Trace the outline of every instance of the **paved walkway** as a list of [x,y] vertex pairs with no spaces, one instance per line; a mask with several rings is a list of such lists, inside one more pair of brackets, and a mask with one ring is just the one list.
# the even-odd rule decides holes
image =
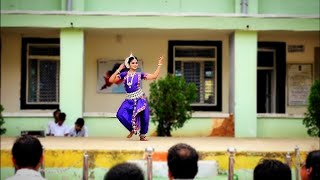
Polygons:
[[[320,149],[320,138],[276,138],[235,138],[213,137],[183,137],[179,138],[175,137],[149,137],[149,141],[145,142],[139,141],[138,137],[134,136],[132,139],[120,138],[107,138],[93,137],[83,138],[61,137],[49,137],[39,138],[45,149],[56,150],[135,150],[140,151],[150,146],[155,148],[156,151],[160,152],[166,151],[173,145],[181,142],[189,144],[194,147],[199,151],[206,151],[217,152],[225,151],[232,146],[236,148],[238,152],[283,152],[294,151],[295,146],[299,147],[301,151],[308,151],[318,149]],[[10,150],[16,138],[10,137],[1,137],[1,150]]]

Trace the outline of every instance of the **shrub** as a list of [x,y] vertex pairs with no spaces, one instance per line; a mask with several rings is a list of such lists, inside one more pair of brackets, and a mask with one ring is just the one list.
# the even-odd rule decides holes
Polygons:
[[191,118],[192,113],[192,109],[190,104],[196,100],[197,94],[197,89],[195,84],[191,83],[187,83],[184,78],[171,75],[167,75],[165,78],[151,83],[150,88],[150,95],[149,102],[151,110],[151,114],[153,115],[152,120],[153,123],[157,124],[157,136],[171,136],[171,131],[174,129],[181,128],[187,120]]
[[4,109],[2,105],[0,103],[0,135],[4,134],[6,131],[6,130],[4,127],[3,129],[3,125],[5,122],[2,116],[2,113]]
[[316,136],[320,137],[320,80],[316,80],[318,81],[315,81],[310,90],[310,93],[308,99],[308,109],[306,114],[305,112],[305,118],[303,119],[303,123],[307,128],[308,129],[307,131],[310,136]]

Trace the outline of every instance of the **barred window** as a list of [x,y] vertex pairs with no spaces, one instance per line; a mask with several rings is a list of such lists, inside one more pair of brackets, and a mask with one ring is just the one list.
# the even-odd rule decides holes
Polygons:
[[22,75],[22,83],[21,106],[22,109],[53,109],[58,107],[59,101],[59,85],[60,63],[60,47],[56,40],[50,39],[38,39],[24,38],[23,41],[23,53],[26,55],[22,57],[23,73],[25,76]]
[[175,75],[179,76],[183,76],[188,83],[194,83],[198,90],[198,96],[196,102],[192,105],[216,105],[215,96],[216,78],[215,74],[216,70],[215,60],[216,48],[214,47],[186,47],[188,48],[177,46],[175,49],[175,55],[174,59],[175,61]]
[[221,46],[220,42],[209,41],[169,41],[169,66],[168,73],[172,72],[175,76],[183,76],[187,83],[194,83],[198,90],[198,96],[196,100],[192,105],[194,110],[202,110],[215,111],[213,110],[221,111],[221,54]]

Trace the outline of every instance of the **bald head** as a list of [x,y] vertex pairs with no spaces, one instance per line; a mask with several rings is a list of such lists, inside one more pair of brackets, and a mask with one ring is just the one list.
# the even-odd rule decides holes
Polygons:
[[180,143],[171,147],[168,151],[168,155],[167,159],[169,170],[174,179],[193,179],[196,175],[198,171],[198,161],[199,157],[197,152],[194,148],[187,144],[181,143]]

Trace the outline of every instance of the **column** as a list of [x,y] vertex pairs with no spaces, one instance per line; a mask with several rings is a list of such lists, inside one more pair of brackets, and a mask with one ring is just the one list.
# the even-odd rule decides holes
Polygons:
[[231,113],[234,113],[235,123],[235,137],[257,137],[257,126],[256,105],[257,101],[256,93],[257,55],[257,32],[249,31],[237,31],[232,35],[230,37],[230,100],[229,104]]
[[80,29],[73,29],[69,28],[67,29],[61,29],[60,36],[60,99],[60,109],[67,114],[66,122],[70,125],[74,123],[75,120],[83,115],[84,85],[84,31]]

